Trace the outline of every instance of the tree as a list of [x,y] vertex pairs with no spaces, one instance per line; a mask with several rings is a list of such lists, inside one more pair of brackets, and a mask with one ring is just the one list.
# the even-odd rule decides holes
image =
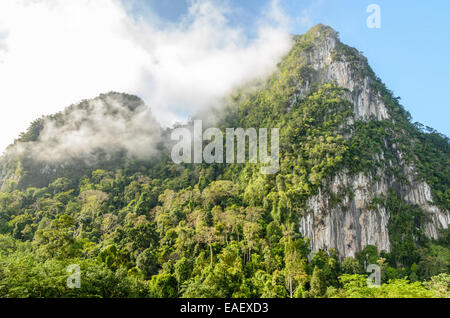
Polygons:
[[42,259],[50,259],[54,258],[59,259],[65,259],[75,257],[81,255],[82,245],[73,237],[73,230],[75,223],[72,217],[67,215],[62,215],[57,220],[53,220],[49,228],[37,230],[33,243],[37,253]]
[[438,275],[431,277],[431,281],[424,282],[425,289],[426,288],[434,293],[436,298],[450,298],[450,275],[446,273],[442,273]]
[[180,291],[180,286],[189,279],[189,278],[191,274],[193,265],[191,261],[185,257],[183,257],[175,263],[174,268],[174,274],[176,278],[178,283],[177,288],[178,291]]
[[157,257],[152,249],[147,249],[140,253],[136,259],[136,264],[137,268],[141,270],[141,271],[147,279],[151,277],[152,275],[156,274],[159,267],[158,260],[157,262]]
[[250,261],[252,250],[256,248],[258,243],[259,234],[262,232],[262,228],[260,224],[255,222],[245,221],[244,220],[243,229],[243,236],[245,240],[246,244],[248,248],[248,257],[247,257]]
[[163,272],[157,275],[154,275],[150,281],[148,287],[150,297],[155,298],[174,298],[178,296],[177,287],[177,281],[175,277],[171,274]]
[[197,240],[202,243],[206,243],[209,247],[210,257],[210,265],[214,264],[213,263],[213,243],[215,243],[218,238],[216,234],[216,228],[212,227],[203,226],[198,229],[197,238]]
[[344,274],[362,274],[362,269],[360,264],[358,260],[353,257],[345,257],[342,264],[342,270]]
[[309,296],[313,298],[319,298],[323,296],[326,290],[326,286],[322,275],[322,271],[316,266],[314,269],[310,284],[310,287]]
[[285,244],[285,255],[284,259],[285,265],[286,286],[289,292],[290,298],[293,298],[295,292],[297,288],[303,288],[308,280],[308,275],[306,270],[306,266],[307,260],[303,258],[298,248],[296,241],[288,240]]

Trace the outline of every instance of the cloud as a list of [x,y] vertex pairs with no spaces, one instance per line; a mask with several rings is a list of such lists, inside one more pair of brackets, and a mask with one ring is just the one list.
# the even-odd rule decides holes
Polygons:
[[7,36],[8,38],[8,33],[5,31],[0,30],[0,53],[6,53],[7,49],[6,42]]
[[16,150],[20,152],[25,150],[35,159],[46,162],[63,163],[72,159],[83,159],[86,164],[96,164],[100,152],[109,155],[124,151],[128,157],[141,160],[147,160],[157,153],[156,147],[161,140],[161,129],[151,113],[150,109],[143,104],[141,100],[127,95],[112,93],[108,93],[91,100],[85,101],[80,104],[69,107],[65,111],[54,116],[43,119],[43,129],[39,136],[39,140],[35,142],[21,143],[17,144]]
[[177,22],[163,21],[149,10],[141,11],[146,15],[132,14],[119,0],[80,0],[76,1],[42,0],[1,0],[0,5],[0,122],[1,131],[0,148],[4,147],[25,130],[30,122],[44,114],[54,113],[71,104],[110,91],[126,92],[142,97],[157,119],[164,125],[170,125],[215,104],[234,87],[250,80],[268,75],[291,45],[287,30],[287,19],[274,1],[255,24],[256,37],[249,37],[246,31],[229,23],[233,8],[214,1],[191,1],[188,12]]

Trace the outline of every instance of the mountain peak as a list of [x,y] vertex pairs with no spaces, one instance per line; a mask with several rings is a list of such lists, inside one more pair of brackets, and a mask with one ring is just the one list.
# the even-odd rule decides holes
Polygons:
[[313,40],[315,41],[330,38],[337,40],[338,40],[339,36],[338,35],[339,33],[329,26],[321,24],[317,24],[317,25],[309,29],[304,35],[304,37],[308,38],[309,40]]
[[[299,69],[308,71],[309,80],[300,84],[300,94],[307,94],[313,84],[335,83],[339,86],[347,90],[346,97],[354,106],[355,118],[366,120],[373,118],[380,120],[389,119],[390,115],[387,107],[382,99],[380,89],[384,88],[384,84],[378,79],[373,71],[370,67],[366,58],[356,49],[342,43],[339,38],[338,33],[332,28],[319,23],[304,34],[295,37],[295,44],[290,54],[291,58],[296,59],[295,63],[303,63],[307,68]],[[299,77],[303,77],[301,73]]]

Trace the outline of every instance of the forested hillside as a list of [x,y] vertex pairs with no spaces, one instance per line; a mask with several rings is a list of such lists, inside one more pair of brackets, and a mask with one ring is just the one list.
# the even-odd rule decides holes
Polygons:
[[[450,241],[448,229],[450,205],[450,139],[429,128],[412,122],[408,112],[376,76],[360,52],[341,43],[336,32],[320,24],[302,36],[295,36],[293,48],[269,78],[241,87],[225,99],[223,108],[214,111],[217,127],[280,128],[280,171],[273,175],[260,174],[260,164],[174,164],[170,157],[170,128],[161,129],[139,97],[111,92],[66,108],[63,112],[38,119],[7,150],[0,160],[0,297],[381,297],[450,297]],[[67,267],[73,263],[81,267],[81,288],[69,289]],[[366,282],[370,263],[381,267],[381,288],[370,288]]]

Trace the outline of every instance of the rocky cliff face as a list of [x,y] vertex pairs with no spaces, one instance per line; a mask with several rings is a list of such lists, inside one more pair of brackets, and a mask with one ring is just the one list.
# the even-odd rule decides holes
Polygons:
[[[387,196],[389,190],[397,186],[397,181],[387,178],[378,178],[361,173],[356,176],[352,176],[345,172],[343,172],[335,176],[329,188],[308,200],[308,208],[300,222],[300,232],[306,237],[311,238],[311,246],[313,251],[335,249],[341,257],[353,256],[368,245],[377,246],[379,250],[390,252],[391,250],[388,227],[390,217],[389,213],[384,206],[373,204],[374,199]],[[449,213],[440,209],[433,204],[430,187],[427,183],[412,181],[410,186],[400,189],[406,203],[419,206],[426,213],[428,220],[424,226],[425,235],[429,238],[435,239],[439,238],[439,230],[448,228],[450,221]],[[341,198],[341,202],[336,205],[331,202],[330,192]]]
[[[388,186],[386,182],[374,182],[372,177],[361,174],[354,176],[349,176],[345,171],[335,177],[330,187],[333,194],[341,196],[342,200],[338,205],[332,204],[330,196],[321,190],[319,194],[310,199],[307,204],[308,208],[300,223],[300,232],[306,237],[310,238],[313,252],[323,249],[336,249],[341,257],[352,256],[368,245],[375,245],[381,250],[390,251],[390,243],[388,230],[389,214],[384,207],[369,208],[373,197],[387,193]],[[350,189],[350,194],[344,194],[344,189]]]
[[351,52],[353,56],[342,52],[342,48],[350,49],[341,43],[336,32],[328,27],[319,26],[309,31],[314,40],[312,47],[306,57],[307,63],[313,70],[313,76],[310,77],[310,81],[303,85],[303,93],[308,91],[311,83],[322,83],[335,82],[341,87],[347,89],[346,97],[354,106],[355,119],[365,119],[374,118],[380,120],[389,119],[388,111],[381,98],[380,94],[372,87],[373,79],[363,74],[370,68],[365,58],[356,51]]
[[[329,184],[322,187],[318,194],[308,200],[306,209],[300,222],[300,232],[306,237],[310,238],[312,251],[335,249],[341,257],[352,256],[368,245],[375,245],[379,249],[390,253],[391,249],[388,227],[390,215],[385,207],[374,203],[374,199],[386,197],[390,189],[395,189],[406,203],[419,206],[427,215],[427,222],[422,226],[425,234],[428,238],[438,239],[439,230],[448,228],[450,221],[450,214],[436,206],[433,202],[430,186],[425,182],[417,180],[417,174],[414,166],[402,162],[402,153],[395,149],[391,149],[401,164],[400,168],[409,181],[404,184],[399,182],[384,169],[379,169],[376,175],[364,172],[353,176],[347,171],[339,172]],[[378,91],[372,86],[375,80],[365,58],[358,52],[341,44],[335,31],[327,27],[319,26],[310,31],[310,36],[314,37],[313,46],[308,52],[306,59],[313,72],[311,79],[299,89],[301,95],[308,91],[312,83],[323,83],[334,82],[347,90],[345,97],[354,105],[354,120],[391,120],[389,112]],[[338,204],[332,202],[332,196],[341,198]],[[374,154],[374,160],[378,160],[384,154]]]
[[403,197],[406,202],[414,205],[418,205],[421,209],[427,213],[428,221],[425,225],[424,229],[427,237],[435,239],[439,238],[439,229],[446,229],[450,223],[450,214],[446,211],[440,209],[434,205],[430,187],[426,182],[412,180],[415,171],[411,168],[410,180],[411,186],[403,188]]

